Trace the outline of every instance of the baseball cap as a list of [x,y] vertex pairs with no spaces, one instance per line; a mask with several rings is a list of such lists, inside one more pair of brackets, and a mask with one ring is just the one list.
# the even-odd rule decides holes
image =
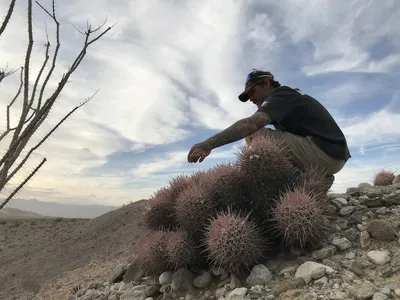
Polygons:
[[249,97],[247,93],[258,83],[262,81],[266,78],[268,78],[274,81],[274,77],[272,73],[268,71],[257,70],[253,70],[255,71],[250,72],[247,76],[245,84],[245,89],[238,97],[240,101],[245,102],[249,100]]

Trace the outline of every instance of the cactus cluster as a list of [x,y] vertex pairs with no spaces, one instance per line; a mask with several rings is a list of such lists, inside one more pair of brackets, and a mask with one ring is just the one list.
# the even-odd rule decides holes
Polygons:
[[290,152],[284,143],[270,138],[257,137],[253,139],[251,145],[242,147],[237,154],[237,162],[219,164],[210,169],[187,176],[181,175],[171,180],[168,186],[160,188],[148,201],[145,217],[148,230],[137,241],[134,250],[147,274],[158,274],[163,271],[174,270],[183,266],[211,266],[220,267],[235,273],[240,273],[263,261],[271,247],[271,241],[281,240],[285,245],[307,247],[322,239],[327,232],[328,228],[323,208],[323,196],[328,191],[322,174],[313,170],[308,170],[299,175],[290,159]]

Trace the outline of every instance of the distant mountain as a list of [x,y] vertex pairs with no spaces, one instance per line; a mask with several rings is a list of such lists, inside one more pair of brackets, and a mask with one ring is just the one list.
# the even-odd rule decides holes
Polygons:
[[94,218],[99,216],[110,211],[120,208],[116,206],[88,205],[67,204],[61,203],[47,202],[36,200],[12,199],[0,212],[5,208],[14,208],[22,210],[31,212],[45,216],[54,217],[77,218]]
[[28,219],[41,218],[45,218],[45,216],[35,213],[18,209],[14,208],[12,208],[4,207],[4,208],[0,210],[0,219]]

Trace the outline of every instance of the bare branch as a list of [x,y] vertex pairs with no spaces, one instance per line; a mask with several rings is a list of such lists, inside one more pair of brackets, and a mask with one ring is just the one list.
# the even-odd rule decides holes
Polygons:
[[12,198],[15,194],[17,194],[20,189],[29,181],[42,166],[47,160],[45,157],[42,161],[29,175],[11,194],[6,198],[0,206],[0,209],[2,209]]
[[0,82],[1,84],[2,80],[16,72],[18,69],[7,71],[8,65],[8,63],[5,68],[1,70],[0,71]]
[[0,28],[0,36],[4,31],[7,26],[13,12],[16,1],[17,0],[11,0],[11,2],[9,8],[7,12],[7,14]]
[[73,109],[62,119],[56,124],[56,126],[51,129],[44,137],[44,138],[33,147],[30,150],[25,157],[15,169],[15,170],[10,173],[6,180],[6,183],[14,176],[25,163],[28,159],[31,154],[44,143],[47,138],[61,125],[64,121],[78,109],[94,98],[98,91],[96,91],[93,95],[84,101],[84,102],[77,106]]

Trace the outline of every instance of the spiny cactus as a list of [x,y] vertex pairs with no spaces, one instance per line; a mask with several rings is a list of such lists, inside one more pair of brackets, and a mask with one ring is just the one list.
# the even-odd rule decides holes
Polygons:
[[329,231],[330,228],[328,220],[324,214],[324,207],[325,203],[303,188],[296,188],[292,191],[287,191],[282,193],[276,206],[272,209],[272,213],[274,224],[274,235],[282,238],[283,243],[287,246],[292,247],[292,246],[304,248],[309,247],[315,247],[326,235]]
[[168,236],[169,231],[163,230],[147,230],[141,234],[136,241],[133,250],[138,260],[141,264],[142,269],[146,276],[157,275],[165,271],[172,270],[173,267],[171,263],[169,262],[166,250],[166,240]]
[[191,234],[195,234],[200,238],[201,229],[205,226],[208,219],[217,213],[223,203],[216,192],[220,187],[218,179],[228,175],[235,170],[235,166],[228,164],[220,164],[215,167],[210,169],[202,175],[200,179],[185,188],[177,199],[175,205],[176,217],[177,223]]
[[237,163],[243,179],[248,186],[249,194],[248,203],[245,204],[254,210],[254,214],[260,220],[264,220],[268,218],[270,208],[274,206],[282,190],[293,187],[295,180],[295,176],[294,167],[290,160],[290,155],[287,147],[284,142],[274,138],[257,136],[252,141],[252,145],[242,147],[238,155]]
[[174,270],[179,269],[177,268],[196,265],[200,265],[206,261],[200,250],[200,248],[195,241],[191,239],[187,231],[182,229],[178,229],[175,231],[171,231],[167,233],[166,244],[165,248],[169,263],[173,266]]
[[375,186],[384,186],[391,185],[395,177],[394,173],[390,171],[385,170],[381,170],[381,171],[375,174],[374,178],[374,182],[373,182]]
[[174,206],[176,199],[180,194],[185,187],[191,183],[191,181],[196,179],[194,176],[180,175],[171,180],[168,186],[162,187],[153,194],[150,198],[145,208],[144,214],[145,220],[147,227],[154,230],[165,229],[174,229],[177,225],[175,217],[175,213]]
[[331,185],[327,179],[327,173],[321,169],[316,167],[308,167],[299,176],[296,181],[296,186],[303,188],[307,192],[311,193],[314,197],[319,198],[325,197],[328,192]]
[[204,243],[205,249],[209,260],[214,267],[221,267],[228,271],[239,274],[243,271],[248,270],[254,265],[261,261],[264,257],[265,245],[258,228],[254,222],[250,221],[247,215],[236,213],[229,210],[222,211],[216,216],[212,218],[210,224],[206,227]]

